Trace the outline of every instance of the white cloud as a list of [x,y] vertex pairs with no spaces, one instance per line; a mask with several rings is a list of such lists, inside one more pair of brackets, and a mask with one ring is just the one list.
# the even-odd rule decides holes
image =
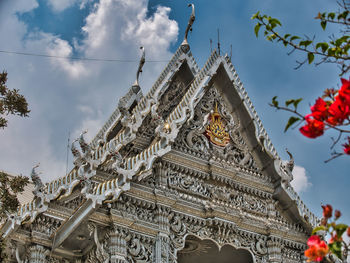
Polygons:
[[[84,77],[88,74],[88,70],[84,64],[80,61],[71,61],[68,59],[61,58],[63,59],[52,58],[52,63],[59,66],[73,78]],[[53,37],[51,42],[48,48],[47,49],[47,53],[52,56],[64,57],[68,57],[72,55],[73,49],[69,44],[68,42],[59,38],[55,37]]]
[[86,106],[79,106],[80,110],[81,110],[87,114],[86,116],[80,123],[73,132],[72,134],[72,138],[76,138],[80,135],[82,131],[87,131],[86,135],[84,136],[86,140],[86,141],[90,142],[94,137],[100,129],[103,126],[104,122],[103,114],[100,112],[95,113],[94,111],[89,111],[92,109]]
[[295,191],[299,193],[302,192],[306,191],[312,184],[308,181],[308,177],[307,177],[305,168],[300,166],[295,166],[293,170],[293,176],[294,178],[291,184]]
[[78,1],[76,0],[48,0],[49,3],[52,8],[55,12],[60,12],[66,9],[67,8],[71,7],[73,5]]
[[[17,56],[0,54],[0,70],[6,69],[9,75],[8,87],[18,89],[27,98],[31,112],[29,118],[11,117],[7,128],[0,131],[0,168],[15,174],[29,174],[33,164],[40,162],[44,180],[48,180],[64,175],[66,167],[67,136],[70,130],[72,138],[88,128],[87,140],[91,139],[116,107],[119,98],[125,94],[135,79],[138,62],[129,63],[87,62],[64,59],[50,59],[38,57]],[[159,7],[152,16],[146,17],[148,2],[144,0],[102,0],[94,6],[87,18],[83,28],[84,36],[79,45],[73,39],[74,47],[67,41],[56,35],[38,31],[28,34],[27,25],[20,21],[15,13],[19,10],[24,11],[34,10],[37,6],[37,2],[24,0],[25,6],[10,4],[0,11],[0,22],[7,27],[0,26],[0,35],[7,35],[1,42],[4,49],[35,53],[47,52],[48,55],[69,56],[78,48],[77,52],[82,56],[104,58],[118,58],[139,60],[140,54],[139,45],[146,47],[146,59],[168,60],[171,56],[169,46],[177,39],[178,29],[177,22],[168,18],[170,8]],[[140,81],[141,88],[146,91],[151,87],[161,71],[165,63],[146,63]],[[74,1],[64,1],[60,3],[51,0],[57,10]]]

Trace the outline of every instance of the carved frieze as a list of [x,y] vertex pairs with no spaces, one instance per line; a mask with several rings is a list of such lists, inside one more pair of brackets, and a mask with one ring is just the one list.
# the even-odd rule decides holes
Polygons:
[[111,210],[112,208],[115,212],[114,213],[122,215],[122,216],[127,218],[136,219],[148,222],[155,223],[157,222],[156,213],[155,214],[156,205],[153,203],[147,202],[139,199],[128,197],[130,196],[125,195],[121,195],[118,201],[119,202],[112,203],[111,206]]
[[176,190],[187,193],[192,195],[199,196],[214,203],[220,204],[220,206],[224,205],[233,207],[241,209],[246,211],[264,214],[265,216],[267,213],[267,202],[265,199],[256,197],[252,195],[237,190],[225,185],[220,185],[209,183],[202,179],[194,177],[189,175],[176,172],[169,171],[167,176],[168,180],[168,187],[171,189]]
[[34,231],[50,236],[61,226],[62,223],[63,222],[54,218],[43,215],[41,215],[36,218],[36,219],[30,226],[32,231]]
[[57,200],[56,203],[57,205],[70,209],[74,210],[82,204],[86,199],[84,195],[81,195],[79,194],[74,197],[67,200]]

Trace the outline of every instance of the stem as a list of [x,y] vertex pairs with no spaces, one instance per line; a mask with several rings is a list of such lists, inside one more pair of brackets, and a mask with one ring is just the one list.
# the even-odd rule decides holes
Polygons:
[[[304,52],[311,53],[315,55],[317,55],[328,58],[331,57],[342,60],[350,60],[350,58],[349,56],[345,57],[333,55],[334,56],[330,56],[326,54],[320,52],[316,50],[312,51],[305,48],[303,48],[297,45],[281,36],[275,31],[272,28],[268,30],[268,31],[272,32],[280,41],[288,43],[288,45],[292,46],[293,48]],[[258,17],[258,19],[265,27],[268,26],[261,17]]]
[[349,23],[345,21],[342,21],[344,22],[338,20],[338,21],[331,20],[327,19],[321,18],[321,21],[324,21],[328,23],[332,23],[339,24],[343,25],[350,26],[350,23]]
[[[305,119],[304,115],[301,114],[295,110],[293,110],[289,108],[285,107],[277,106],[274,105],[269,103],[270,106],[276,108],[278,110],[282,110],[290,112],[300,117],[305,120]],[[332,125],[325,122],[324,124],[328,127],[338,131],[342,133],[350,133],[350,130],[348,130],[342,129]]]
[[330,146],[331,151],[334,147],[339,141],[341,137],[342,133],[343,132],[339,132],[339,134],[336,140],[333,140],[333,143],[331,147]]
[[345,154],[342,153],[334,153],[332,157],[324,161],[324,163],[328,163],[330,161],[343,155]]
[[283,110],[293,113],[298,116],[305,120],[305,119],[304,115],[301,114],[295,110],[293,110],[289,108],[285,107],[277,106],[274,105],[269,103],[270,106],[276,108],[278,110]]

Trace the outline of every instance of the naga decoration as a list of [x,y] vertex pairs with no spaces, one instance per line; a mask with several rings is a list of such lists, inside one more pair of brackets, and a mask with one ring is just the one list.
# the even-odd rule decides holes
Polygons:
[[41,193],[44,187],[44,186],[40,178],[38,173],[34,170],[39,167],[40,164],[39,163],[33,167],[32,170],[31,174],[31,178],[34,184],[34,190],[32,191],[35,196],[36,196],[40,193]]
[[133,87],[139,87],[139,76],[141,72],[142,74],[142,70],[144,63],[145,65],[145,50],[143,46],[140,47],[140,48],[142,51],[142,55],[140,59],[139,65],[136,75],[136,79],[134,84]]
[[88,143],[87,144],[84,138],[84,134],[88,133],[87,132],[87,130],[86,130],[82,132],[79,138],[79,142],[81,149],[84,154],[87,154],[91,152],[91,149]]
[[218,146],[224,147],[229,143],[230,139],[230,135],[226,132],[224,123],[221,119],[221,116],[218,111],[217,104],[218,103],[216,103],[214,111],[211,115],[211,119],[209,124],[206,129],[205,134],[212,143]]
[[287,148],[286,150],[287,154],[289,155],[290,159],[286,164],[285,167],[289,170],[287,171],[292,172],[294,168],[294,160],[293,156],[288,150]]
[[[91,154],[92,150],[88,143],[85,141],[84,136],[87,132],[86,130],[80,134],[79,138],[78,138],[72,142],[71,147],[71,151],[74,157],[74,161],[73,162],[76,167],[79,167],[84,164],[91,158]],[[81,153],[75,146],[75,144],[78,140],[81,150]]]
[[195,9],[194,4],[188,4],[188,7],[192,7],[192,12],[189,19],[187,27],[185,33],[184,39],[181,45],[182,46],[187,46],[189,45],[187,39],[189,30],[190,31],[192,31],[192,26],[195,20]]

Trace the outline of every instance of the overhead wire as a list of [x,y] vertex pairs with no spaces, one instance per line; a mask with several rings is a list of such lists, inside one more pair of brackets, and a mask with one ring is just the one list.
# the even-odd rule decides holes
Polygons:
[[[27,56],[44,57],[50,58],[67,59],[75,60],[88,61],[108,62],[119,62],[124,63],[139,62],[139,60],[121,59],[110,59],[94,58],[80,57],[72,56],[74,57],[65,56],[51,55],[35,53],[22,52],[16,51],[0,50],[0,53],[11,54]],[[156,63],[167,62],[170,60],[146,60],[146,62]]]

